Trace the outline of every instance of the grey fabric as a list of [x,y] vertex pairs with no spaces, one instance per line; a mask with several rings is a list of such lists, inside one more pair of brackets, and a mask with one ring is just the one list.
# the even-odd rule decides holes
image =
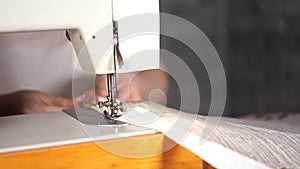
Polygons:
[[[209,141],[214,142],[230,149],[244,156],[264,164],[273,168],[300,168],[300,131],[299,127],[293,123],[286,123],[290,120],[290,118],[282,122],[279,121],[275,122],[267,122],[254,120],[250,121],[231,118],[210,117],[185,113],[174,109],[154,107],[146,103],[140,103],[138,105],[156,114],[160,117],[174,124],[178,119],[178,117],[189,119],[193,124],[189,130],[192,133],[200,137],[205,138]],[[295,119],[299,119],[299,115],[295,115]],[[219,151],[214,153],[220,153]]]

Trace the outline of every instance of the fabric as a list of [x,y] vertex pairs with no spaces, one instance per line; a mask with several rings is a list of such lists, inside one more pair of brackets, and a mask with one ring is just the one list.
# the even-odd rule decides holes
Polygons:
[[181,111],[153,104],[150,104],[146,103],[129,104],[126,108],[127,112],[118,119],[121,121],[153,129],[162,132],[172,140],[193,152],[210,164],[217,168],[229,168],[227,169],[238,168],[300,168],[300,132],[299,127],[285,123],[277,123],[258,121],[249,121],[231,118],[203,116],[181,112]]
[[2,94],[24,89],[37,90],[46,92],[53,95],[67,97],[71,97],[71,85],[74,66],[76,56],[71,43],[66,38],[65,31],[50,31],[48,32],[26,32],[16,33],[0,34],[0,75],[1,79],[0,84],[0,94]]

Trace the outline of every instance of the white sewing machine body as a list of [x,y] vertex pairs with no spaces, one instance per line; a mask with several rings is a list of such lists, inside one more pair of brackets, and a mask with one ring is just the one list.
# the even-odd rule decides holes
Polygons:
[[[111,74],[138,71],[159,68],[159,7],[159,0],[43,0],[10,0],[1,2],[0,9],[1,13],[0,18],[0,33],[8,33],[30,31],[67,30],[70,38],[78,57],[82,69],[97,74]],[[25,150],[35,148],[63,145],[73,143],[79,143],[88,141],[94,136],[89,137],[81,130],[80,125],[98,127],[97,140],[103,140],[143,134],[155,133],[155,131],[127,124],[121,125],[103,126],[101,122],[93,124],[87,124],[81,123],[65,113],[61,111],[57,112],[5,117],[1,117],[0,120],[3,124],[0,132],[4,138],[0,142],[0,153]],[[143,25],[143,23],[139,23],[133,24],[120,21],[124,18],[145,13],[150,13],[158,15],[152,20],[145,19],[146,24],[152,31],[142,34],[139,30],[130,35],[127,34],[126,29]],[[118,26],[119,34],[119,49],[122,54],[124,63],[124,67],[121,69],[114,70],[113,53],[113,19],[120,22]],[[143,55],[142,58],[132,59],[134,54],[149,50],[153,50],[152,55]],[[82,118],[96,119],[103,116],[85,116]],[[23,129],[35,135],[23,133]],[[86,111],[82,112],[86,115]],[[53,121],[49,120],[53,117]],[[140,55],[133,57],[140,57]],[[63,122],[59,124],[56,122]]]
[[[0,7],[1,12],[0,19],[1,24],[0,29],[0,33],[14,32],[33,31],[62,30],[67,30],[76,52],[81,66],[83,70],[100,74],[108,74],[114,71],[112,62],[113,50],[113,34],[112,15],[114,15],[114,20],[118,20],[129,16],[147,13],[159,14],[159,1],[157,0],[67,0],[10,0],[8,1],[3,1]],[[136,36],[127,37],[126,33],[122,32],[122,24],[119,24],[119,30],[120,48],[124,61],[124,66],[121,70],[117,70],[118,73],[155,69],[159,67],[159,18],[158,14],[156,19],[144,22],[151,22],[151,30],[154,30],[151,35],[145,35],[141,34]],[[152,55],[147,55],[140,59],[129,59],[132,55],[147,50],[153,50]],[[144,23],[136,23],[136,25],[126,25],[132,27]],[[123,28],[127,26],[123,24]]]

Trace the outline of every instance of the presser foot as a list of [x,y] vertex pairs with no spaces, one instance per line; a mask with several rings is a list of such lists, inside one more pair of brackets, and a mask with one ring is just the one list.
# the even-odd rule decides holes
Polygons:
[[97,101],[94,99],[92,99],[88,98],[84,95],[83,94],[81,104],[80,102],[79,107],[83,107],[92,109],[97,111],[103,114],[105,117],[106,118],[110,120],[114,120],[122,115],[123,109],[124,111],[123,107],[124,103],[120,102],[115,101],[112,105],[112,102],[109,96],[107,96],[107,100],[103,101]]
[[102,111],[106,118],[110,119],[111,120],[115,119],[121,116],[122,115],[121,113],[123,110],[123,106],[122,102],[118,103],[116,102],[112,103],[109,98],[110,97],[107,97],[107,101],[100,101],[98,102],[98,106],[100,110],[101,111]]

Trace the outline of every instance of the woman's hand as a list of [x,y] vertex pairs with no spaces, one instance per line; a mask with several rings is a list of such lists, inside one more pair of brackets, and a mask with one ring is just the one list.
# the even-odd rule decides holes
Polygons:
[[[128,102],[135,102],[148,99],[150,94],[152,90],[158,89],[165,93],[167,92],[168,88],[168,80],[167,76],[164,71],[158,70],[146,70],[148,71],[144,71],[136,73],[131,73],[117,74],[117,95],[120,100]],[[104,97],[107,96],[106,81],[106,76],[104,75],[98,75],[96,76],[95,85],[95,89],[96,95]],[[160,101],[159,98],[158,100],[154,100],[156,101]]]
[[26,114],[44,112],[48,112],[61,110],[64,109],[71,108],[74,106],[73,101],[74,100],[60,97],[53,96],[43,92],[38,91],[22,90],[24,91],[19,91],[5,95],[0,96],[1,105],[0,106],[1,115],[5,115]]

